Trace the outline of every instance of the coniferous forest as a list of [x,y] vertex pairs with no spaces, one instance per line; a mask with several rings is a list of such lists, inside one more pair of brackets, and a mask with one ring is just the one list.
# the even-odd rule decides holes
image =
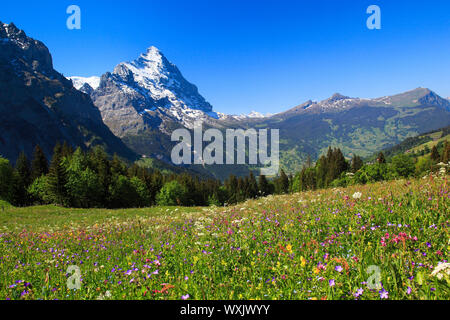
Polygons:
[[287,175],[282,168],[278,177],[270,179],[262,175],[257,177],[252,172],[246,177],[229,176],[223,183],[219,180],[207,179],[192,175],[187,172],[182,174],[164,173],[159,170],[142,167],[136,164],[128,165],[115,154],[111,159],[100,146],[87,151],[80,148],[74,149],[66,143],[55,146],[52,158],[48,160],[38,144],[31,160],[21,153],[13,167],[6,159],[0,158],[0,198],[16,206],[24,206],[48,204],[79,208],[132,208],[158,205],[169,206],[203,206],[233,204],[258,197],[333,187],[343,187],[399,178],[418,177],[429,171],[438,171],[440,162],[447,163],[450,157],[450,144],[446,142],[433,147],[429,156],[418,159],[413,156],[402,153],[387,160],[381,151],[374,162],[364,163],[363,159],[356,155],[348,162],[339,148],[331,148],[313,164],[311,160],[307,161],[302,170],[294,175]]

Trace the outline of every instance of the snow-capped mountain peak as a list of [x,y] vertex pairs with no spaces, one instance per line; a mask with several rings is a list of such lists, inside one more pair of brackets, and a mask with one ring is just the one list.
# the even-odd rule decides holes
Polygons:
[[[219,115],[213,111],[212,106],[200,95],[196,86],[186,80],[176,66],[168,60],[158,48],[151,46],[135,60],[118,64],[114,69],[112,73],[108,72],[102,76],[98,88],[90,93],[93,102],[100,110],[108,125],[108,119],[115,118],[114,123],[113,132],[120,136],[139,131],[148,127],[154,128],[158,126],[163,132],[166,124],[170,121],[179,123],[191,129],[195,121],[200,119],[211,120],[211,118],[218,119]],[[86,94],[90,90],[85,90]]]
[[80,90],[86,83],[94,90],[98,88],[100,84],[100,77],[97,76],[87,77],[72,76],[67,78],[73,81],[72,82],[74,86],[77,90]]

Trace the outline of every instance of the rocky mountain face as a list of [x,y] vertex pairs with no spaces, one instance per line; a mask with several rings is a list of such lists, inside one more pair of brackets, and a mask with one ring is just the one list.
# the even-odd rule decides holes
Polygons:
[[136,135],[146,131],[158,130],[165,133],[169,133],[171,126],[180,124],[191,129],[195,120],[201,119],[218,118],[217,113],[213,112],[212,107],[199,93],[197,87],[186,80],[176,66],[168,61],[164,55],[155,47],[151,47],[135,61],[121,63],[115,67],[113,73],[107,72],[101,77],[98,88],[91,89],[85,86],[79,89],[90,94],[94,103],[100,110],[103,120],[117,136],[122,137]]
[[127,158],[134,158],[135,154],[124,145],[122,141],[115,136],[102,121],[99,110],[93,104],[89,96],[79,91],[73,87],[72,82],[53,69],[52,58],[46,46],[41,42],[31,38],[13,24],[0,23],[0,154],[14,161],[23,149],[30,157],[36,144],[40,144],[47,156],[51,156],[54,145],[58,141],[66,141],[75,146],[81,146],[88,147],[96,145],[102,145],[110,152],[116,152],[120,155]]

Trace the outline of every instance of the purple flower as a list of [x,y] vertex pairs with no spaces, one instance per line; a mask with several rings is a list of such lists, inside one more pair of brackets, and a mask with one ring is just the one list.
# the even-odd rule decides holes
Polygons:
[[185,294],[187,295],[182,295],[181,298],[182,300],[186,300],[189,299],[190,295],[189,297],[189,294]]
[[335,269],[337,272],[342,272],[343,270],[342,266],[338,265],[340,266],[336,266]]
[[132,274],[132,270],[127,270],[129,271],[125,272],[125,275],[131,275]]
[[363,294],[364,290],[361,288],[360,288],[354,293],[354,297],[357,298]]
[[330,280],[329,281],[329,286],[331,287],[335,286],[335,281],[336,280],[332,279]]
[[410,295],[412,291],[411,287],[408,287],[407,290],[407,294]]
[[389,292],[387,291],[383,288],[380,292],[379,290],[380,296],[380,298],[383,299],[388,299],[389,297]]

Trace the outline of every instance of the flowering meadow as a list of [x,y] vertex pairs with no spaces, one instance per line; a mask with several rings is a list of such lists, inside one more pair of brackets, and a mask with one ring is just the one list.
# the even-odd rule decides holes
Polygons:
[[[449,230],[449,194],[447,178],[430,177],[418,180],[403,180],[261,198],[230,207],[187,208],[177,207],[155,207],[144,209],[110,210],[102,209],[68,209],[51,206],[0,209],[0,299],[221,299],[357,299],[361,300],[372,299],[450,299]],[[79,284],[79,289],[71,287],[71,282]],[[70,266],[78,267],[79,275]]]

